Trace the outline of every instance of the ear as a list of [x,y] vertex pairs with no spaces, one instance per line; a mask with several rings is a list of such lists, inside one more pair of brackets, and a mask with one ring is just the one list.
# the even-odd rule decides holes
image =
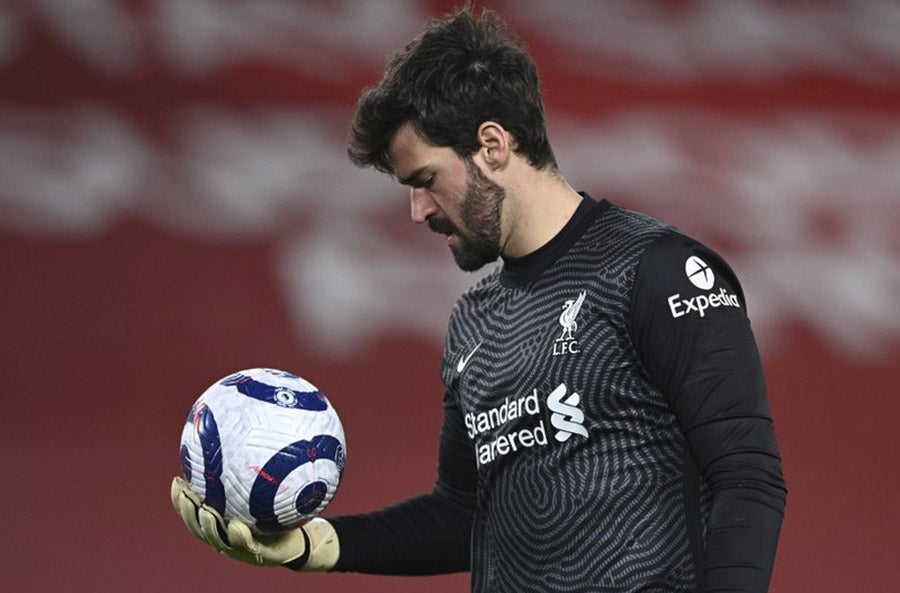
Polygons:
[[477,134],[480,145],[478,153],[489,170],[497,170],[505,168],[512,155],[512,138],[508,131],[499,123],[492,121],[485,121],[478,127]]

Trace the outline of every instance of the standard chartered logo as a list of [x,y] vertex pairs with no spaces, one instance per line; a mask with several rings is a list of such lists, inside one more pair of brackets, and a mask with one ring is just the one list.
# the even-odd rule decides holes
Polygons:
[[580,395],[573,391],[567,398],[567,389],[565,384],[560,384],[547,398],[547,406],[553,413],[551,417],[551,423],[557,430],[555,437],[557,441],[565,442],[575,433],[587,438],[588,434],[584,424],[584,413],[577,407],[580,402]]
[[[476,459],[480,466],[490,463],[501,457],[532,447],[548,445],[547,430],[543,419],[527,422],[527,417],[539,417],[541,410],[541,401],[536,388],[529,395],[514,399],[506,398],[502,404],[478,413],[470,412],[465,415],[464,419],[468,435],[471,439],[484,435],[481,439],[476,439]],[[546,405],[550,413],[550,423],[556,431],[553,435],[558,442],[564,442],[574,435],[587,437],[588,433],[584,423],[585,417],[583,411],[578,407],[580,403],[580,395],[572,390],[570,394],[565,384],[561,384],[547,396]],[[503,431],[503,427],[517,419],[516,429]]]

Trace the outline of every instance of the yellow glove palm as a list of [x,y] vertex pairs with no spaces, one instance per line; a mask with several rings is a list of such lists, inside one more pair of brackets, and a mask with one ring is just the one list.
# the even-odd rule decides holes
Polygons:
[[261,566],[287,566],[295,570],[314,571],[323,571],[331,569],[337,561],[339,554],[338,539],[333,527],[324,519],[316,518],[298,528],[271,535],[262,536],[253,534],[245,523],[234,519],[227,521],[215,510],[204,503],[182,478],[175,477],[171,486],[171,499],[174,508],[190,531],[202,541],[220,553],[240,561]]

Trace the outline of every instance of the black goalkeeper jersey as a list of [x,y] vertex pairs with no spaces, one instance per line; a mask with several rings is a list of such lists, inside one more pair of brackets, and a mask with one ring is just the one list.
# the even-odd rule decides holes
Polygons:
[[419,574],[471,568],[473,592],[624,592],[765,591],[769,579],[786,495],[760,361],[747,317],[743,292],[733,272],[715,252],[653,219],[586,196],[570,222],[551,242],[524,258],[505,262],[460,298],[450,319],[442,365],[446,394],[438,479],[433,493],[370,515],[333,519],[342,544],[338,569],[399,574]]

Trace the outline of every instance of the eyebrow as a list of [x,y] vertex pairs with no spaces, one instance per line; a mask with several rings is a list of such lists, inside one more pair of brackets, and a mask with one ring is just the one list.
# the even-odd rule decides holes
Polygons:
[[399,183],[403,185],[413,185],[423,174],[427,168],[427,166],[423,166],[416,169],[410,174],[406,177],[398,178]]

